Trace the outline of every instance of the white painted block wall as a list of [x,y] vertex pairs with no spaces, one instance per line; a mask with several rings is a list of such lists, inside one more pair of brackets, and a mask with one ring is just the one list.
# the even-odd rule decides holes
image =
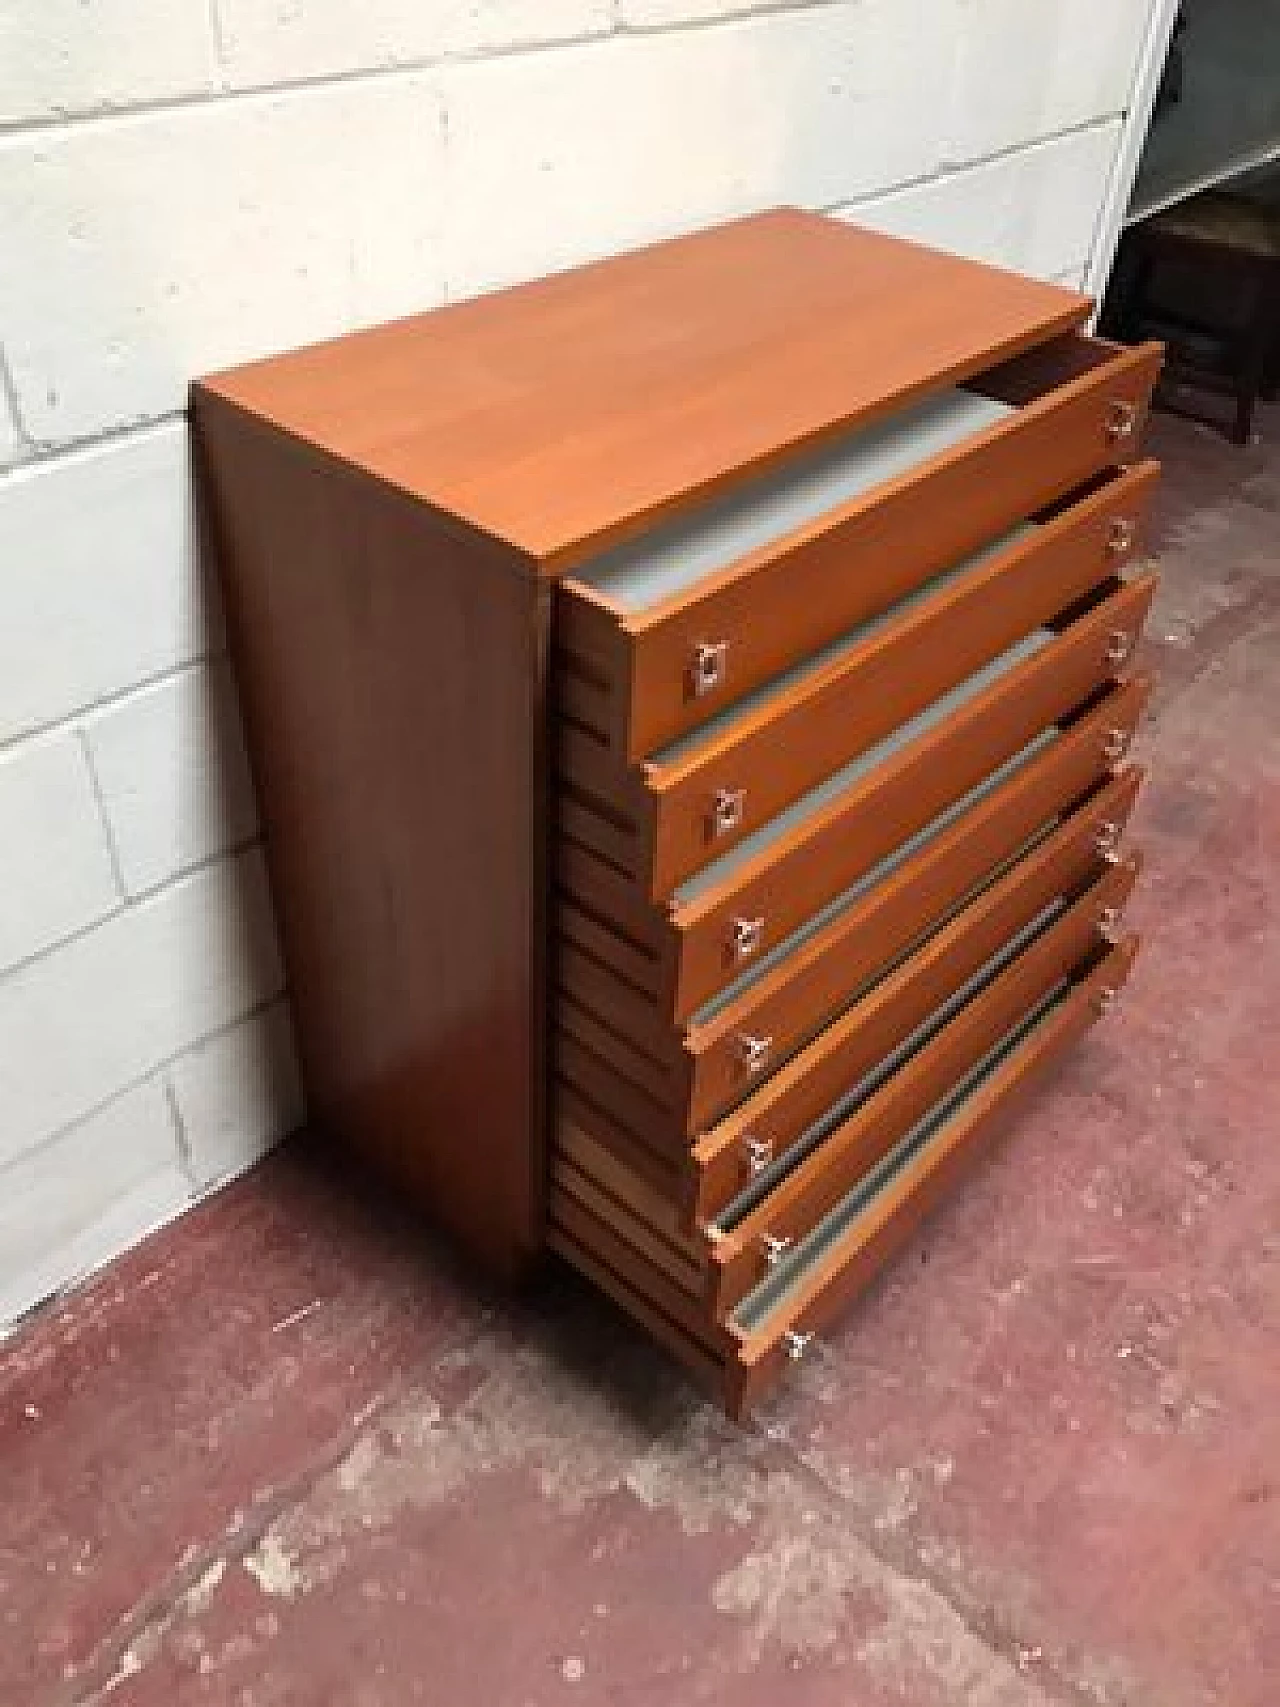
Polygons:
[[303,1115],[286,1002],[215,590],[195,548],[183,410],[189,380],[200,372],[781,201],[817,207],[1043,276],[1078,282],[1089,259],[1151,6],[1137,0],[574,0],[168,0],[8,0],[0,9],[0,1326],[250,1163]]

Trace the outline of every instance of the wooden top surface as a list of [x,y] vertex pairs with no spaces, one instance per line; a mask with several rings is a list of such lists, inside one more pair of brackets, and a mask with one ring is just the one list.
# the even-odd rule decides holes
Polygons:
[[1083,322],[1091,304],[1078,294],[801,211],[780,209],[235,370],[203,382],[197,390],[223,397],[524,552],[544,573],[560,573],[695,494],[720,487],[783,449],[812,444]]

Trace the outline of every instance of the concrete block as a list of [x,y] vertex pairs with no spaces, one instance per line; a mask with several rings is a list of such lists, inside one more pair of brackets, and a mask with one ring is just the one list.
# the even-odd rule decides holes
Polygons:
[[66,456],[18,468],[0,486],[0,741],[56,720],[222,645],[221,618],[213,588],[198,565],[185,428],[174,423]]
[[141,12],[135,0],[8,0],[0,10],[0,125],[45,121],[211,90],[216,82],[214,53],[206,5],[193,3],[151,5]]
[[6,208],[6,236],[0,251],[0,324],[20,410],[33,441],[52,446],[182,409],[193,376],[348,329],[359,320],[434,304],[441,296],[439,233],[444,126],[433,86],[427,78],[407,75],[326,85],[285,94],[200,104],[32,137],[20,133],[0,141],[0,204]]
[[1090,248],[1098,208],[1119,141],[1120,125],[1116,122],[1065,136],[966,170],[950,174],[838,211],[855,222],[1049,280],[1076,266]]
[[155,1080],[131,1089],[81,1123],[0,1171],[0,1332],[25,1311],[103,1264],[190,1205],[190,1185],[180,1162],[174,1127],[162,1086]]
[[185,878],[0,980],[0,1166],[40,1144],[202,1038],[231,1024],[280,992],[283,976],[260,850],[255,848]]
[[939,18],[934,27],[954,32],[955,62],[946,150],[947,163],[969,162],[1097,120],[1122,114],[1126,108],[1151,9],[1149,0],[1111,0],[1086,6],[1027,4],[1025,0],[962,0],[954,18]]
[[158,886],[185,870],[251,838],[256,827],[256,809],[232,677],[226,659],[188,669],[120,700],[85,723],[85,736],[127,891],[133,896]]
[[167,1071],[183,1129],[189,1162],[196,1184],[202,1188],[249,1167],[280,1139],[301,1125],[304,1118],[304,1102],[288,1006],[283,1000],[176,1058]]
[[922,0],[868,0],[863,4],[772,14],[718,28],[616,37],[546,53],[453,67],[441,74],[449,125],[448,269],[451,294],[463,295],[778,202],[829,205],[934,169],[938,159],[932,126],[901,122],[905,102],[913,113],[930,110],[945,89],[948,43],[921,33]]
[[120,904],[104,828],[81,744],[73,732],[63,732],[48,738],[36,738],[0,755],[0,973],[104,917]]

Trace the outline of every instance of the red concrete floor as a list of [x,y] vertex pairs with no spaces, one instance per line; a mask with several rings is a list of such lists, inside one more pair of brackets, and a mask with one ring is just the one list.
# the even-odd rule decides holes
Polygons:
[[1239,453],[1201,428],[1162,418],[1152,436],[1169,469],[1157,531],[1166,576],[1149,643],[1163,680],[1143,746],[1154,776],[1139,821],[1149,867],[1137,913],[1150,936],[1137,980],[1106,1024],[1025,1107],[1009,1140],[747,1433],[727,1425],[609,1307],[562,1273],[516,1304],[476,1289],[424,1232],[311,1144],[300,1142],[38,1319],[0,1351],[0,1703],[62,1703],[536,1707],[560,1703],[996,1707],[1271,1707],[1280,1697],[1280,1358],[1280,560],[1280,411],[1269,412],[1261,445]]

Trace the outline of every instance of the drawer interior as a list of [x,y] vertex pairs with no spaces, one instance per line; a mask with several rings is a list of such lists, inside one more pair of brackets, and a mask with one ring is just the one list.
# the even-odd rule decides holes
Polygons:
[[732,565],[881,488],[911,476],[932,460],[981,437],[1010,415],[1111,364],[1123,353],[1120,346],[1070,333],[878,421],[848,431],[818,450],[796,454],[727,495],[684,513],[576,569],[571,583],[587,588],[623,617],[637,617],[681,596]]
[[1106,340],[1070,333],[1054,338],[977,376],[968,383],[970,389],[992,401],[1013,408],[1021,408],[1054,390],[1091,375],[1115,362],[1116,358],[1128,353],[1127,347]]
[[1009,405],[958,387],[872,425],[844,435],[819,451],[804,455],[724,498],[682,516],[594,560],[575,572],[574,577],[629,615],[644,611],[676,596],[745,555],[780,538],[833,509],[917,468],[935,455],[981,433],[1012,411]]

